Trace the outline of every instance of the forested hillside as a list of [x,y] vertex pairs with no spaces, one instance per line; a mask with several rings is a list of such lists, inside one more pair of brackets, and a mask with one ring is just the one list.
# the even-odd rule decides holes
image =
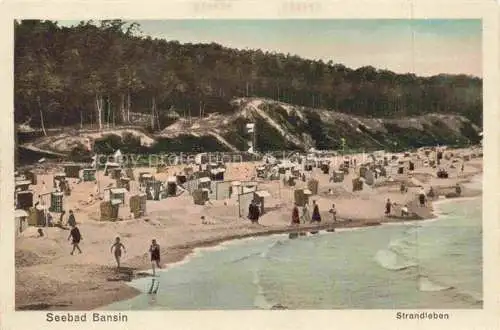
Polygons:
[[52,127],[90,125],[97,128],[109,122],[118,125],[131,123],[136,113],[153,113],[158,119],[145,121],[155,130],[163,129],[172,120],[174,112],[183,117],[204,117],[215,112],[228,115],[237,111],[230,101],[239,97],[259,97],[272,99],[290,104],[365,117],[401,118],[432,113],[459,114],[482,127],[482,79],[463,75],[440,75],[432,77],[418,77],[412,74],[399,74],[370,67],[364,67],[354,70],[335,63],[335,58],[327,63],[305,59],[287,54],[270,53],[259,50],[234,50],[215,44],[186,44],[140,36],[137,24],[116,20],[97,22],[85,21],[74,27],[62,27],[52,21],[24,20],[15,22],[15,121],[37,127]]

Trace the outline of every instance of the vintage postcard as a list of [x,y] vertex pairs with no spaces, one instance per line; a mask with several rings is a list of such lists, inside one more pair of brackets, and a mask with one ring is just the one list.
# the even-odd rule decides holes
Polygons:
[[498,138],[498,14],[495,3],[442,5],[401,2],[368,5],[313,2],[254,3],[209,1],[196,3],[158,4],[158,8],[142,8],[141,3],[94,5],[82,13],[78,4],[40,3],[39,7],[5,3],[3,77],[6,83],[1,168],[2,213],[1,238],[3,277],[0,319],[2,330],[33,326],[41,329],[110,327],[115,328],[232,328],[236,327],[287,328],[373,327],[388,328],[462,328],[493,329],[498,323]]

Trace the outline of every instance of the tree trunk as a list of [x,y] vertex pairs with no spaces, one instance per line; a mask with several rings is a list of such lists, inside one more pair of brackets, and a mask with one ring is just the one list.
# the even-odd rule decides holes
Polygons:
[[158,126],[157,126],[160,131],[161,127],[159,119],[159,114],[157,110],[158,109],[155,109],[156,117],[156,121]]
[[110,126],[110,121],[111,117],[110,119],[111,113],[111,106],[109,96],[107,98],[107,112],[106,114],[107,128],[111,127]]
[[83,129],[83,119],[82,112],[80,109],[80,129]]
[[40,115],[41,124],[41,128],[43,132],[44,136],[48,136],[47,135],[44,124],[44,120],[42,108],[40,98],[41,97],[37,96],[37,101],[39,109]]
[[127,123],[130,123],[130,114],[131,104],[131,100],[130,91],[128,91],[127,96]]
[[120,106],[122,121],[122,123],[125,123],[127,118],[126,117],[126,112],[125,95],[123,94],[121,94],[121,102]]
[[152,130],[154,130],[155,124],[155,115],[156,103],[154,95],[152,98],[151,116],[151,126]]
[[96,94],[96,103],[97,121],[97,128],[100,130],[102,130],[102,98],[100,95]]

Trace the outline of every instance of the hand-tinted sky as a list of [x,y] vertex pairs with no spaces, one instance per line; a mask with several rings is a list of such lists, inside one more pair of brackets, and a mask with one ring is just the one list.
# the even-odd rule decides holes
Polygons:
[[[480,20],[359,20],[341,20],[149,20],[139,21],[143,35],[192,43],[201,42],[205,43],[214,42],[230,47],[257,49],[294,54],[311,59],[331,60],[336,63],[341,63],[352,68],[369,65],[382,69],[387,69],[400,73],[413,72],[419,75],[432,75],[440,73],[457,74],[461,73],[482,76],[482,45],[481,40],[482,28]],[[59,21],[61,25],[70,25],[76,21]]]

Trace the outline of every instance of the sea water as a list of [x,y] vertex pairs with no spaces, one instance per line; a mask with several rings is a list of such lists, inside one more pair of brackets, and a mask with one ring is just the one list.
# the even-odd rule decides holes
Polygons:
[[157,294],[148,294],[152,278],[136,279],[130,284],[144,293],[129,300],[118,302],[103,308],[109,310],[178,310],[211,309],[235,310],[250,309],[268,309],[278,304],[289,309],[372,309],[415,308],[482,308],[482,256],[481,197],[436,203],[436,209],[439,215],[437,219],[344,230],[340,229],[333,233],[322,233],[291,239],[286,235],[253,238],[228,242],[214,248],[197,250],[186,262],[167,267],[156,279],[159,283]]

